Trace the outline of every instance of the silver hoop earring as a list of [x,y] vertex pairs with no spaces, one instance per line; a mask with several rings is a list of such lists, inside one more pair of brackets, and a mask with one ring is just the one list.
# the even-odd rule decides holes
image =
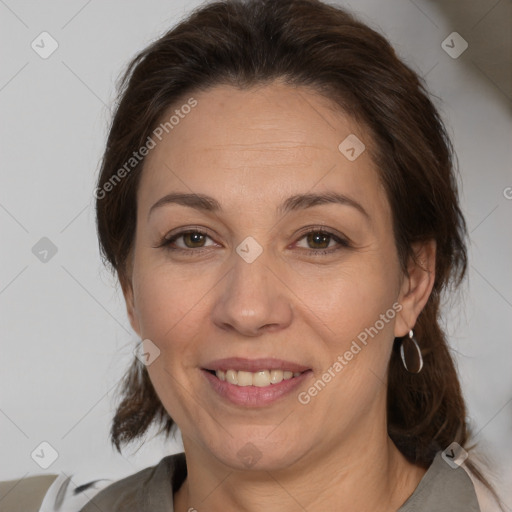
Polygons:
[[403,338],[400,348],[401,359],[406,370],[410,373],[420,373],[423,367],[423,360],[420,347],[413,335],[413,330],[409,330],[408,338]]

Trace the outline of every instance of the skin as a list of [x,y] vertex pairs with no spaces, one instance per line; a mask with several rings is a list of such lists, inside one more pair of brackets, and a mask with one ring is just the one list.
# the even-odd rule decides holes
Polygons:
[[[147,369],[161,402],[182,431],[189,476],[174,497],[177,512],[189,510],[299,511],[338,510],[341,504],[352,511],[397,510],[415,489],[426,470],[408,463],[388,437],[386,426],[386,380],[393,339],[408,334],[425,304],[434,284],[435,243],[414,246],[423,267],[410,263],[407,276],[401,272],[393,237],[390,207],[371,157],[372,141],[365,131],[326,99],[311,90],[275,83],[243,90],[223,85],[193,95],[199,104],[148,154],[138,191],[137,228],[126,281],[122,283],[131,325],[141,339],[149,339],[160,349],[160,355]],[[211,360],[227,357],[273,357],[304,364],[313,370],[299,391],[307,390],[350,346],[359,333],[376,322],[396,302],[403,307],[308,405],[299,404],[296,391],[257,411],[227,403],[214,392],[199,369]],[[276,208],[290,195],[333,191],[349,196],[365,208],[368,219],[352,206],[326,203],[280,215]],[[148,211],[159,199],[171,192],[208,194],[217,200],[223,209],[212,213],[173,203]],[[163,238],[196,225],[209,235],[199,239],[179,238],[173,243],[188,254],[158,246]],[[337,148],[349,134],[355,134],[368,148],[354,161],[349,161]],[[322,227],[350,240],[351,247],[340,246],[333,238],[318,242],[303,235],[307,226]],[[249,235],[264,249],[254,262],[248,263],[234,250]],[[259,460],[249,468],[237,454],[249,441],[258,449]],[[311,254],[326,247],[330,254]]]

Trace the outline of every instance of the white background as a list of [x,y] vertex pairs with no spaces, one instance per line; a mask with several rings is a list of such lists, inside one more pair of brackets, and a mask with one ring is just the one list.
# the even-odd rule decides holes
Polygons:
[[[1,159],[0,217],[1,237],[0,293],[1,323],[0,479],[14,479],[41,473],[73,472],[81,484],[88,476],[118,478],[155,463],[163,456],[179,450],[179,444],[153,439],[137,451],[137,445],[118,456],[107,441],[115,403],[115,387],[129,364],[137,339],[129,327],[120,291],[100,262],[94,223],[94,188],[115,91],[115,80],[134,54],[160,35],[199,3],[179,1],[44,1],[0,0],[0,65]],[[352,9],[374,28],[384,33],[407,63],[424,77],[454,139],[462,177],[461,201],[471,235],[469,278],[460,304],[452,304],[446,314],[448,332],[458,364],[476,438],[503,482],[499,485],[508,506],[512,507],[512,236],[512,199],[507,199],[507,187],[512,187],[511,114],[512,84],[511,51],[512,0],[465,0],[437,3],[426,0],[358,0]],[[43,441],[49,442],[60,455],[46,471],[37,466],[29,454]],[[48,31],[60,46],[48,59],[42,59],[30,46],[42,31]],[[443,40],[455,30],[470,44],[460,57],[454,60],[440,47]],[[35,257],[31,248],[44,236],[57,246],[57,253],[45,264]]]

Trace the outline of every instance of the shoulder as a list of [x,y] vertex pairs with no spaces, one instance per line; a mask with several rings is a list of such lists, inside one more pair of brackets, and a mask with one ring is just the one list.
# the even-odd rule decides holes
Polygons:
[[157,465],[146,468],[136,473],[112,483],[98,493],[80,509],[80,512],[96,512],[100,510],[109,510],[109,512],[127,512],[132,510],[157,512],[173,510],[173,490],[181,485],[186,476],[186,465],[184,453],[164,457]]
[[443,457],[443,452],[438,452],[427,472],[414,492],[399,510],[398,512],[418,512],[438,510],[449,510],[453,512],[481,512],[474,485],[466,469],[462,466],[452,464]]
[[95,480],[82,485],[76,486],[73,481],[73,477],[63,473],[58,474],[29,476],[16,480],[0,482],[0,512],[52,512],[56,511],[63,512],[76,512],[96,493],[109,484],[109,480]]
[[93,511],[97,512],[98,508],[102,510],[117,511],[131,510],[130,507],[140,500],[140,495],[142,490],[154,476],[157,469],[162,463],[162,460],[158,465],[146,468],[136,473],[116,481],[112,483],[95,495],[92,499],[88,500],[84,507],[80,509],[80,512],[88,512]]
[[0,490],[1,512],[38,512],[44,497],[50,487],[58,477],[58,475],[36,475],[38,476],[26,477],[16,480],[4,481],[0,482]]
[[79,475],[62,472],[57,475],[40,475],[9,481],[0,481],[0,512],[98,512],[98,510],[107,510],[111,512],[137,511],[166,512],[172,511],[173,490],[179,488],[187,473],[184,452],[162,458],[159,463],[116,481],[103,479],[80,481]]

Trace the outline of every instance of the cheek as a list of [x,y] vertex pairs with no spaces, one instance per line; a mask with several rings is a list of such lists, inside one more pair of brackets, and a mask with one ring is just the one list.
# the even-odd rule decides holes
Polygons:
[[159,345],[166,343],[170,339],[180,340],[185,331],[190,339],[194,334],[194,325],[198,325],[194,320],[202,311],[202,298],[208,290],[208,280],[181,276],[173,269],[160,267],[155,269],[147,268],[140,271],[134,270],[134,288],[136,312],[141,328],[141,334]]
[[[311,272],[291,273],[289,286],[298,298],[297,307],[302,308],[303,314],[315,323],[315,330],[332,345],[342,347],[356,337],[366,328],[374,325],[376,321],[392,307],[398,292],[395,266],[383,264],[387,259],[368,254],[364,256],[356,255],[337,269],[330,269],[322,274],[317,271]],[[393,261],[390,256],[386,261]]]
[[183,276],[169,268],[151,268],[147,265],[142,272],[134,268],[134,286],[136,309],[141,328],[141,336],[145,339],[149,339],[160,349],[160,355],[147,369],[155,390],[165,408],[178,423],[184,422],[188,416],[196,416],[200,413],[194,409],[199,401],[190,401],[190,386],[186,383],[190,377],[190,370],[196,366],[199,341],[205,337],[201,330],[205,324],[201,318],[205,313],[204,309],[206,302],[203,298],[206,292],[203,280]]
[[314,382],[310,382],[303,392],[302,399],[307,400],[317,416],[326,416],[325,421],[338,424],[340,417],[346,417],[346,421],[355,421],[355,417],[346,416],[346,411],[363,411],[380,394],[385,393],[386,374],[393,340],[393,326],[399,306],[395,301],[397,296],[396,279],[396,269],[375,261],[345,266],[338,274],[333,274],[332,279],[323,281],[322,286],[312,287],[312,281],[300,280],[303,287],[297,295],[304,297],[303,318],[309,318],[321,361],[321,368],[315,379],[329,381],[320,393]]

